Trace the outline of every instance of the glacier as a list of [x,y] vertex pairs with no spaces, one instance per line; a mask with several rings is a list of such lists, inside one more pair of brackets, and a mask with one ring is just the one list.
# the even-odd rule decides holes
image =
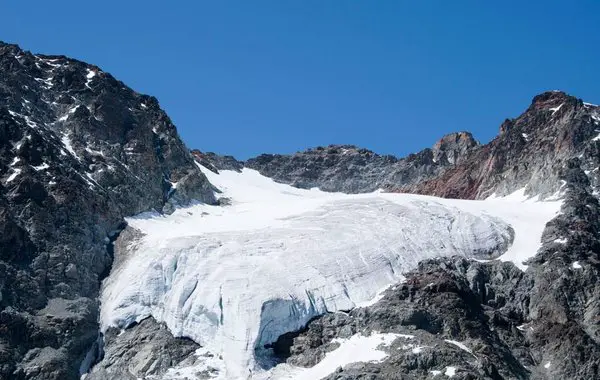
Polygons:
[[165,324],[175,336],[189,337],[220,361],[220,379],[239,379],[263,372],[259,353],[283,333],[300,329],[312,318],[323,313],[350,309],[368,304],[386,287],[403,280],[402,273],[412,269],[423,259],[457,255],[479,260],[511,260],[524,270],[523,261],[537,253],[544,225],[559,211],[560,202],[539,202],[518,197],[512,197],[473,201],[445,199],[418,195],[379,192],[353,195],[300,189],[275,182],[253,170],[211,172],[200,166],[209,180],[231,203],[227,206],[195,205],[178,209],[172,214],[145,213],[128,219],[129,239],[117,244],[114,268],[102,288],[101,328],[105,330],[111,326],[123,329],[150,316]]

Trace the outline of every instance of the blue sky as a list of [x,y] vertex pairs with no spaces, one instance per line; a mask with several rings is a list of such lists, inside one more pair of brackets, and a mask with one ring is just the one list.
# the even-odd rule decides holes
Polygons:
[[98,65],[138,91],[156,96],[173,120],[189,147],[231,154],[243,159],[265,152],[288,153],[314,146],[340,142],[359,145],[381,153],[403,156],[432,145],[443,134],[468,129],[483,143],[494,137],[502,120],[522,113],[536,93],[559,88],[592,103],[600,103],[600,1],[331,1],[129,1],[61,1],[35,2],[8,0],[1,3],[0,38],[34,52],[68,55]]

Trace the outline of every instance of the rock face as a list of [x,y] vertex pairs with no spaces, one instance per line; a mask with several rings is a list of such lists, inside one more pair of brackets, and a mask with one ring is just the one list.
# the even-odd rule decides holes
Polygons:
[[356,333],[387,332],[405,334],[406,338],[398,338],[388,350],[389,355],[383,363],[358,363],[339,370],[326,379],[422,379],[447,372],[449,368],[456,371],[453,379],[591,379],[600,377],[600,340],[599,325],[600,286],[598,282],[600,273],[600,207],[597,199],[593,196],[585,173],[579,168],[580,162],[576,159],[568,161],[559,176],[567,183],[562,213],[546,225],[541,251],[531,260],[529,269],[523,273],[511,263],[479,263],[460,258],[423,261],[417,269],[407,274],[407,280],[386,291],[383,299],[373,306],[353,310],[348,313],[329,314],[312,322],[295,337],[282,336],[276,344],[278,351],[291,365],[312,366],[321,360],[327,352],[338,347],[333,338],[347,338]]
[[[339,191],[352,193],[369,192],[382,188],[388,191],[415,193],[462,199],[483,199],[492,195],[503,196],[525,187],[527,194],[548,197],[556,193],[561,185],[558,179],[561,169],[569,158],[585,154],[581,167],[588,172],[596,168],[597,147],[595,139],[600,121],[600,108],[558,91],[551,91],[536,96],[527,110],[516,119],[508,119],[500,126],[500,134],[488,144],[479,145],[469,132],[459,132],[445,136],[431,148],[401,159],[391,156],[381,156],[370,151],[352,146],[332,146],[312,149],[292,155],[278,155],[264,154],[246,161],[244,165],[278,181],[302,188],[318,187],[326,191]],[[594,183],[598,182],[596,170],[591,176]]]
[[152,318],[148,318],[122,332],[114,328],[109,329],[104,337],[105,349],[103,353],[103,360],[86,376],[86,380],[135,380],[146,376],[161,375],[191,356],[199,346],[191,340],[187,339],[174,338],[165,325],[159,324]]
[[197,200],[210,203],[215,201],[211,186],[196,165],[168,117],[160,108],[155,98],[137,93],[97,67],[62,56],[35,55],[21,50],[17,45],[0,44],[0,379],[74,379],[79,377],[80,366],[98,337],[98,293],[101,279],[108,274],[111,264],[111,242],[122,227],[123,217],[149,210],[169,211],[175,205]]
[[382,156],[368,150],[349,145],[331,145],[327,147],[320,147],[291,155],[278,155],[264,154],[246,161],[244,165],[278,181],[302,188],[318,187],[325,191],[339,191],[349,193],[371,192],[381,188],[386,188],[396,184],[416,184],[438,175],[447,168],[463,161],[479,145],[469,132],[460,132],[443,137],[432,149],[426,149],[416,154],[412,154],[402,159],[391,156]]
[[[441,175],[416,184],[396,183],[388,188],[392,190],[433,195],[445,197],[469,199],[482,199],[494,194],[502,196],[527,186],[526,193],[546,197],[550,196],[558,191],[560,184],[558,178],[561,170],[570,158],[584,154],[586,159],[582,161],[582,169],[591,171],[597,167],[597,162],[594,156],[597,150],[596,138],[600,121],[600,108],[577,99],[562,92],[552,91],[536,96],[527,110],[517,118],[507,120],[502,124],[499,135],[489,143],[476,150],[465,160],[449,168]],[[597,173],[593,173],[594,183],[597,183]]]
[[232,156],[224,156],[218,155],[212,152],[207,152],[205,153],[195,149],[191,151],[191,153],[196,161],[200,164],[212,171],[216,173],[220,170],[231,170],[239,172],[243,169],[243,162],[238,161]]

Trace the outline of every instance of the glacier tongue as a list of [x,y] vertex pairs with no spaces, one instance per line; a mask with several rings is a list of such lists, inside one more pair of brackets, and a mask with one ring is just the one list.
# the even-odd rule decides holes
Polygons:
[[[459,255],[487,259],[502,255],[515,237],[514,247],[529,247],[538,245],[543,227],[538,221],[550,219],[558,208],[532,203],[518,203],[519,212],[510,211],[506,201],[460,201],[413,195],[376,193],[353,195],[299,189],[276,183],[253,170],[245,169],[240,173],[226,170],[218,174],[203,170],[211,182],[232,200],[230,206],[210,206],[201,204],[176,210],[170,217],[149,213],[128,219],[129,227],[142,233],[118,251],[114,269],[103,285],[101,323],[104,329],[113,326],[124,328],[151,315],[157,320],[164,322],[175,336],[189,337],[215,354],[222,355],[226,371],[222,378],[245,378],[256,365],[255,350],[276,340],[283,333],[301,328],[314,316],[330,311],[350,309],[375,297],[380,289],[403,279],[402,273],[413,268],[423,259],[441,256]],[[521,235],[509,225],[529,225],[529,230]],[[513,252],[512,257],[524,258],[524,252]]]

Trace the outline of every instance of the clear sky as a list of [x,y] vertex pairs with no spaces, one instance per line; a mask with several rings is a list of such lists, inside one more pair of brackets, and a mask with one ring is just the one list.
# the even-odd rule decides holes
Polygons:
[[546,90],[561,89],[592,103],[600,103],[600,1],[352,1],[348,0],[198,1],[111,0],[95,1],[38,1],[4,0],[0,2],[0,38],[34,52],[68,55],[100,66],[136,90],[156,96],[172,118],[189,147],[231,154],[243,159],[262,153],[288,153],[314,146],[338,143],[356,144],[379,152],[402,156],[432,145],[442,134],[469,129],[482,143],[492,139],[504,118],[516,116],[530,104],[532,96]]

